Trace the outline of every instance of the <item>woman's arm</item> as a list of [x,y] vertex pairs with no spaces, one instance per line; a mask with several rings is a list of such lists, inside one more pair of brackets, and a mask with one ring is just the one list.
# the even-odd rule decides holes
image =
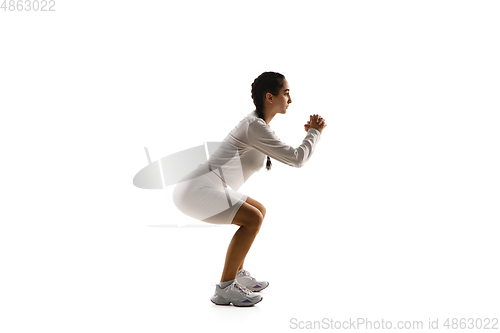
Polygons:
[[259,118],[249,124],[247,135],[248,143],[257,150],[285,164],[299,168],[303,166],[308,160],[311,157],[317,143],[320,139],[321,133],[318,129],[313,128],[309,128],[305,137],[302,142],[302,144],[295,148],[282,142],[265,122],[265,121]]

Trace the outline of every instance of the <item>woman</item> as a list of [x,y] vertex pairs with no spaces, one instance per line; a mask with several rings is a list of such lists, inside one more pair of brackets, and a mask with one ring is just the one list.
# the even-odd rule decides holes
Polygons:
[[286,110],[291,102],[288,83],[283,75],[275,72],[264,72],[252,83],[252,97],[256,110],[248,114],[227,136],[206,162],[188,174],[176,186],[173,193],[173,200],[178,209],[188,216],[210,223],[221,224],[233,224],[239,226],[229,245],[220,282],[217,286],[211,301],[218,305],[251,306],[261,301],[263,297],[257,293],[269,285],[267,281],[257,281],[243,267],[244,260],[260,228],[267,210],[260,202],[236,191],[251,175],[262,168],[265,158],[267,154],[267,171],[272,167],[270,157],[293,167],[302,167],[311,156],[323,130],[326,126],[324,119],[317,115],[311,115],[309,120],[304,126],[307,134],[298,149],[282,143],[268,125],[277,113],[286,114]]

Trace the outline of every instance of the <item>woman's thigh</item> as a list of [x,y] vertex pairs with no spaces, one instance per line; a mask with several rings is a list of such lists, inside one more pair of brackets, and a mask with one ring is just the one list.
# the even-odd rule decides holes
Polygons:
[[200,185],[197,180],[193,180],[177,184],[173,192],[173,199],[174,203],[180,211],[189,216],[205,222],[217,224],[231,224],[237,211],[245,201],[248,195],[236,192],[229,188],[224,189],[221,184],[220,188],[215,185],[213,187]]

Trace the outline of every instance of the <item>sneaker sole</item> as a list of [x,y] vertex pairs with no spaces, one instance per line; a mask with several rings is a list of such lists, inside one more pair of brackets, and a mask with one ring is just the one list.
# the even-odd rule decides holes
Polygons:
[[249,307],[253,306],[261,301],[262,301],[263,297],[260,298],[260,300],[254,303],[250,304],[235,304],[235,303],[231,301],[227,301],[227,300],[219,296],[218,295],[215,302],[211,297],[211,302],[217,305],[228,306],[231,304],[233,304],[233,306],[242,307]]
[[239,307],[250,307],[255,305],[256,304],[257,304],[263,300],[263,298],[260,299],[260,300],[253,304],[249,305],[238,305],[233,303],[234,306]]

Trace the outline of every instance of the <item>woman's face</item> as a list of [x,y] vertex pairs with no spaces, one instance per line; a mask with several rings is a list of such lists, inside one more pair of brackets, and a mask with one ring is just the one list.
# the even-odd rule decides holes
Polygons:
[[[271,107],[277,112],[275,113],[281,113],[285,114],[289,104],[292,102],[290,95],[288,82],[284,78],[283,85],[277,96],[273,96],[272,101]],[[269,93],[267,97],[271,96]]]

